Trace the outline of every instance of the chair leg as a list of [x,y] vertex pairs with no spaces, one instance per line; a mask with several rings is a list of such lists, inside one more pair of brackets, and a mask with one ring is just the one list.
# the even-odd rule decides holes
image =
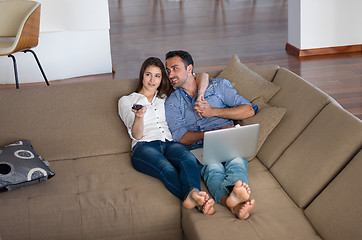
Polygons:
[[11,57],[13,61],[14,71],[15,78],[16,88],[19,89],[18,74],[16,60],[14,56],[10,54],[10,55],[7,56],[10,57]]
[[27,50],[22,51],[25,53],[27,52],[31,52],[33,55],[37,63],[40,70],[47,85],[49,86],[49,83],[46,76],[40,63],[37,56],[33,50],[29,49]]

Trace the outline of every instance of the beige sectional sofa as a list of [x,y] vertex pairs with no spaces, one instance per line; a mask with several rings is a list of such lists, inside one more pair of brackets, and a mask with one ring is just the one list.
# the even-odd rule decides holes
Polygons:
[[[50,162],[50,168],[56,175],[47,181],[0,194],[0,235],[2,240],[30,239],[214,239],[362,239],[362,122],[343,109],[331,98],[292,72],[276,66],[248,66],[255,72],[278,87],[278,91],[270,98],[265,108],[282,110],[280,116],[262,138],[257,156],[249,161],[249,182],[256,205],[249,220],[240,221],[221,205],[215,204],[216,214],[207,217],[194,210],[184,210],[178,199],[169,193],[159,180],[133,170],[130,160],[130,139],[117,112],[117,102],[120,97],[133,91],[137,84],[137,79],[126,79],[45,87],[24,88],[0,91],[0,147],[24,139],[31,140],[33,147],[44,159]],[[268,116],[262,129],[270,125]],[[221,72],[211,72],[211,77],[217,76]]]

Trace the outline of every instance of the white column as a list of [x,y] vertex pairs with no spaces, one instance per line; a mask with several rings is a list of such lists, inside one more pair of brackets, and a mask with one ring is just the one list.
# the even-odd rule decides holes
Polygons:
[[360,14],[362,7],[362,0],[346,0],[342,1],[338,0],[292,0],[288,2],[288,43],[296,47],[301,50],[356,45],[362,45],[362,30],[361,26],[362,22],[362,14]]

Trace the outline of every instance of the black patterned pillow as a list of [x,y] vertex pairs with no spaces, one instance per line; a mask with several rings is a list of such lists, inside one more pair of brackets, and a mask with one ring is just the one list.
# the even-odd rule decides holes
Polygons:
[[51,178],[56,174],[50,170],[46,163],[42,159],[35,151],[32,146],[30,140],[24,140],[9,145],[4,147],[0,147],[0,192],[4,192],[16,189],[25,186],[41,182]]

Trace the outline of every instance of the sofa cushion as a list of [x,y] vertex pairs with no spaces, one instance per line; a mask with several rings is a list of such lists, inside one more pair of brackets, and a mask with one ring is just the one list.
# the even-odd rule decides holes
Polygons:
[[277,125],[283,117],[287,109],[282,108],[274,107],[266,103],[264,98],[260,97],[251,102],[254,105],[258,105],[259,109],[256,115],[250,118],[245,119],[237,122],[241,125],[249,125],[258,123],[260,124],[259,129],[258,140],[257,153],[261,147],[268,136],[273,130]]
[[300,77],[286,69],[282,68],[278,70],[278,71],[273,81],[281,87],[281,89],[269,102],[272,106],[285,108],[286,112],[283,118],[277,126],[271,133],[266,140],[258,153],[258,157],[269,169],[285,150],[300,134],[318,113],[330,102],[330,98],[325,94],[310,84]]
[[341,170],[362,146],[362,125],[359,120],[338,106],[331,102],[322,110],[310,124],[285,152],[273,166],[270,170],[272,173],[288,194],[296,203],[300,208],[305,208],[325,187]]
[[344,169],[310,205],[305,211],[307,217],[322,237],[327,240],[362,239],[362,230],[361,226],[362,220],[362,212],[361,208],[362,198],[362,193],[361,189],[362,177],[361,171],[362,167],[362,151],[360,150],[359,152]]
[[125,127],[117,113],[117,101],[122,95],[131,93],[137,85],[137,79],[122,79],[97,82],[61,85],[55,85],[45,88],[26,88],[2,91],[0,95],[1,107],[0,111],[4,113],[0,119],[1,132],[0,145],[4,145],[11,141],[16,141],[23,138],[30,139],[36,151],[48,161],[117,153],[129,152],[131,148],[131,142]]
[[[277,65],[260,65],[250,64],[246,64],[248,68],[259,75],[266,80],[271,82],[274,78],[277,72],[277,71],[280,67]],[[212,78],[216,78],[222,71],[223,70],[219,70],[217,71],[213,71],[207,72],[209,75],[210,79]]]
[[182,209],[182,225],[187,239],[225,239],[226,235],[228,239],[242,239],[244,235],[248,239],[317,239],[321,239],[305,217],[302,211],[297,207],[280,186],[270,173],[256,157],[248,163],[249,183],[252,193],[251,197],[257,201],[249,219],[245,221],[237,219],[230,211],[220,204],[215,205],[216,213],[212,216],[206,216],[199,213],[195,209],[190,210]]
[[280,67],[277,65],[266,65],[246,64],[248,68],[256,73],[264,79],[271,82],[274,78],[277,72]]
[[259,97],[263,96],[267,101],[279,91],[280,87],[275,84],[264,79],[246,66],[240,62],[240,60],[235,53],[232,58],[225,68],[217,77],[226,79],[230,81],[239,94],[246,98],[247,100],[252,101]]
[[80,208],[81,206],[84,227],[83,228],[85,239],[95,239],[107,236],[122,236],[126,239],[165,239],[170,238],[177,239],[181,239],[183,234],[180,227],[181,221],[181,202],[169,192],[164,186],[160,180],[138,172],[132,167],[130,159],[130,153],[124,153],[125,154],[109,155],[98,157],[93,157],[78,159],[73,163],[74,171],[77,176],[78,181]]
[[4,147],[0,147],[0,192],[10,191],[21,187],[30,185],[45,181],[53,177],[55,173],[49,169],[49,168],[39,155],[36,152],[32,146],[30,140],[22,140]]
[[[28,211],[29,199],[25,198],[16,199],[8,198],[2,198],[0,194],[1,213],[0,216],[0,235],[2,240],[9,239],[29,239],[29,233],[30,229],[29,222],[29,216]],[[7,192],[6,194],[11,193],[15,193],[27,188],[23,188],[16,191]]]
[[24,233],[24,239],[38,239],[38,236],[44,236],[44,239],[128,239],[182,239],[181,218],[181,204],[178,198],[174,197],[164,186],[161,181],[138,172],[131,166],[130,153],[123,153],[74,159],[53,161],[52,168],[58,175],[50,181],[39,184],[0,194],[0,205],[5,207],[0,215],[0,231],[3,239],[15,239],[15,236],[19,236],[19,227]]

